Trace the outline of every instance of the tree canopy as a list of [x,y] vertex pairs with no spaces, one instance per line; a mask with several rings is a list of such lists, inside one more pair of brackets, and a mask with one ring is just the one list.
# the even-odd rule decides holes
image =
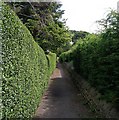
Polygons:
[[19,3],[8,3],[13,9],[22,21],[27,27],[29,29],[35,40],[45,51],[49,50],[56,53],[63,51],[61,49],[65,46],[69,45],[69,43],[71,40],[71,35],[68,29],[65,24],[66,21],[65,20],[61,20],[63,13],[64,15],[64,10],[61,10],[61,6],[63,5],[57,2],[41,2],[37,3],[33,2],[34,3],[26,2],[23,2]]
[[70,30],[70,31],[72,34],[72,42],[74,42],[74,44],[80,39],[82,39],[86,37],[86,36],[90,34],[91,33],[85,32],[87,31],[82,31]]

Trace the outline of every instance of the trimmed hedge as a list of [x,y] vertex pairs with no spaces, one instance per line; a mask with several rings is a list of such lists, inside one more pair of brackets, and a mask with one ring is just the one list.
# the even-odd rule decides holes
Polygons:
[[21,118],[32,117],[32,116],[38,105],[41,97],[47,85],[48,81],[48,65],[46,57],[43,50],[39,47],[35,41],[34,41],[32,36],[28,30],[22,23],[13,11],[6,5],[2,5],[2,16],[3,14],[2,21],[2,72],[2,117],[5,118]]
[[76,42],[78,43],[73,46],[72,47],[71,49],[67,51],[62,53],[59,57],[59,61],[62,63],[63,62],[69,62],[73,60],[74,54],[75,51],[77,47],[79,42]]
[[51,53],[51,52],[45,57],[47,57],[48,63],[48,67],[49,71],[48,75],[50,76],[56,67],[56,54],[55,53]]
[[61,63],[64,62],[70,62],[72,59],[72,51],[70,50],[68,51],[63,53],[59,56],[59,60]]

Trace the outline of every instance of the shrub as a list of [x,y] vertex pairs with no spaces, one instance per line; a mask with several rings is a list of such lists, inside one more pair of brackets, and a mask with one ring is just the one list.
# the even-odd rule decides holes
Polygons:
[[53,53],[50,52],[47,56],[48,63],[49,73],[48,72],[49,76],[50,76],[56,67],[56,55],[57,54]]
[[7,6],[3,4],[2,7],[2,16],[3,14],[2,21],[2,72],[2,117],[5,118],[22,118],[31,117],[33,114],[39,103],[41,97],[47,85],[48,81],[47,75],[48,73],[48,66],[46,57],[43,50],[41,49],[33,39],[33,38],[28,30],[22,23],[12,10]]
[[63,62],[68,62],[72,61],[72,60],[74,56],[73,57],[74,53],[75,49],[76,50],[78,43],[78,41],[76,45],[75,43],[74,47],[73,45],[71,49],[67,51],[62,53],[59,57],[59,61],[62,63]]

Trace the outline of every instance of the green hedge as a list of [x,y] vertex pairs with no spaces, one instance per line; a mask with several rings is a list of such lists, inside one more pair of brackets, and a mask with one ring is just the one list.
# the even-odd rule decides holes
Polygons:
[[77,51],[76,51],[73,59],[75,70],[86,78],[90,83],[93,86],[102,94],[102,98],[105,99],[110,102],[114,103],[115,106],[119,106],[119,93],[118,95],[119,89],[119,65],[118,67],[119,61],[119,48],[118,43],[119,45],[119,40],[114,38],[108,39],[103,38],[102,36],[100,37],[95,37],[89,36],[88,38],[84,39],[82,43],[81,42],[77,48]]
[[50,52],[47,56],[48,63],[49,73],[48,72],[49,76],[50,76],[56,67],[56,55],[57,54],[53,53]]
[[[102,32],[101,34],[95,35],[94,34],[90,35],[83,39],[78,42],[75,50],[71,52],[68,52],[62,53],[60,60],[65,61],[68,59],[68,61],[73,61],[73,63],[75,70],[76,71],[80,74],[87,80],[88,80],[90,84],[98,90],[102,95],[102,99],[106,99],[108,103],[109,102],[113,103],[113,105],[119,109],[119,13],[112,12],[108,19],[107,18],[106,23],[108,20],[107,27]],[[68,58],[71,55],[71,53],[73,57]]]
[[39,103],[41,97],[48,82],[48,65],[46,57],[43,50],[41,49],[33,39],[33,38],[28,30],[22,23],[12,10],[7,6],[6,5],[2,5],[2,16],[3,14],[2,21],[2,68],[3,66],[2,73],[2,117],[5,118],[16,118],[31,117],[36,109]]
[[62,63],[63,62],[68,62],[72,61],[73,57],[74,57],[74,53],[78,45],[78,41],[76,45],[75,43],[74,47],[73,45],[71,49],[67,51],[62,53],[59,57],[59,61]]
[[[76,72],[81,74],[85,79],[89,81],[89,83],[99,91],[102,95],[102,99],[106,99],[108,102],[112,102],[118,109],[119,103],[119,93],[118,95],[119,89],[119,48],[118,43],[119,45],[119,41],[117,38],[105,39],[102,35],[98,36],[94,35],[90,35],[88,36],[77,44],[77,48],[72,52],[73,56],[71,60],[69,59],[68,58],[69,61],[73,61],[73,64]],[[67,59],[67,56],[70,56],[70,52],[69,55],[65,54],[62,53],[63,57],[63,59]]]
[[69,51],[63,53],[59,56],[59,60],[62,64],[62,62],[67,62],[71,61],[72,57],[72,51],[70,49]]

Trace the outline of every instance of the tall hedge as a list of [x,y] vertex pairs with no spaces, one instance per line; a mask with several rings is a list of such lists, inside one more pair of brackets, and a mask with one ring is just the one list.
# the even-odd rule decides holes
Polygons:
[[109,15],[109,17],[104,21],[102,21],[106,27],[100,34],[96,35],[92,34],[81,40],[77,43],[77,46],[75,50],[71,52],[69,52],[69,55],[65,54],[62,55],[64,56],[59,59],[62,59],[67,60],[67,56],[70,56],[70,54],[73,54],[73,57],[68,58],[68,60],[72,59],[75,70],[80,74],[87,80],[88,80],[90,84],[98,90],[102,95],[102,99],[106,99],[108,102],[112,102],[114,106],[118,108],[119,110],[119,13],[112,11]]
[[77,41],[77,44],[73,45],[70,50],[67,51],[62,53],[59,57],[59,61],[62,63],[63,62],[68,62],[72,61],[74,56],[74,52],[76,51],[79,41]]
[[41,97],[45,88],[46,87],[48,82],[47,83],[48,77],[47,79],[48,69],[48,65],[46,57],[43,50],[41,49],[33,39],[33,38],[28,30],[22,23],[12,10],[7,6],[6,5],[2,5],[2,55],[2,117],[5,118],[22,118],[31,117],[33,114],[39,103]]
[[45,57],[47,57],[48,63],[48,67],[49,71],[48,75],[50,76],[56,67],[56,54],[51,52]]
[[96,88],[102,95],[102,98],[107,100],[107,101],[111,102],[118,108],[117,106],[119,106],[119,65],[118,67],[119,61],[119,39],[114,39],[116,38],[110,39],[105,39],[101,36],[102,37],[89,37],[82,41],[84,42],[82,44],[81,42],[77,48],[77,51],[75,51],[73,61],[75,69],[78,73],[79,73],[90,82],[90,84]]

